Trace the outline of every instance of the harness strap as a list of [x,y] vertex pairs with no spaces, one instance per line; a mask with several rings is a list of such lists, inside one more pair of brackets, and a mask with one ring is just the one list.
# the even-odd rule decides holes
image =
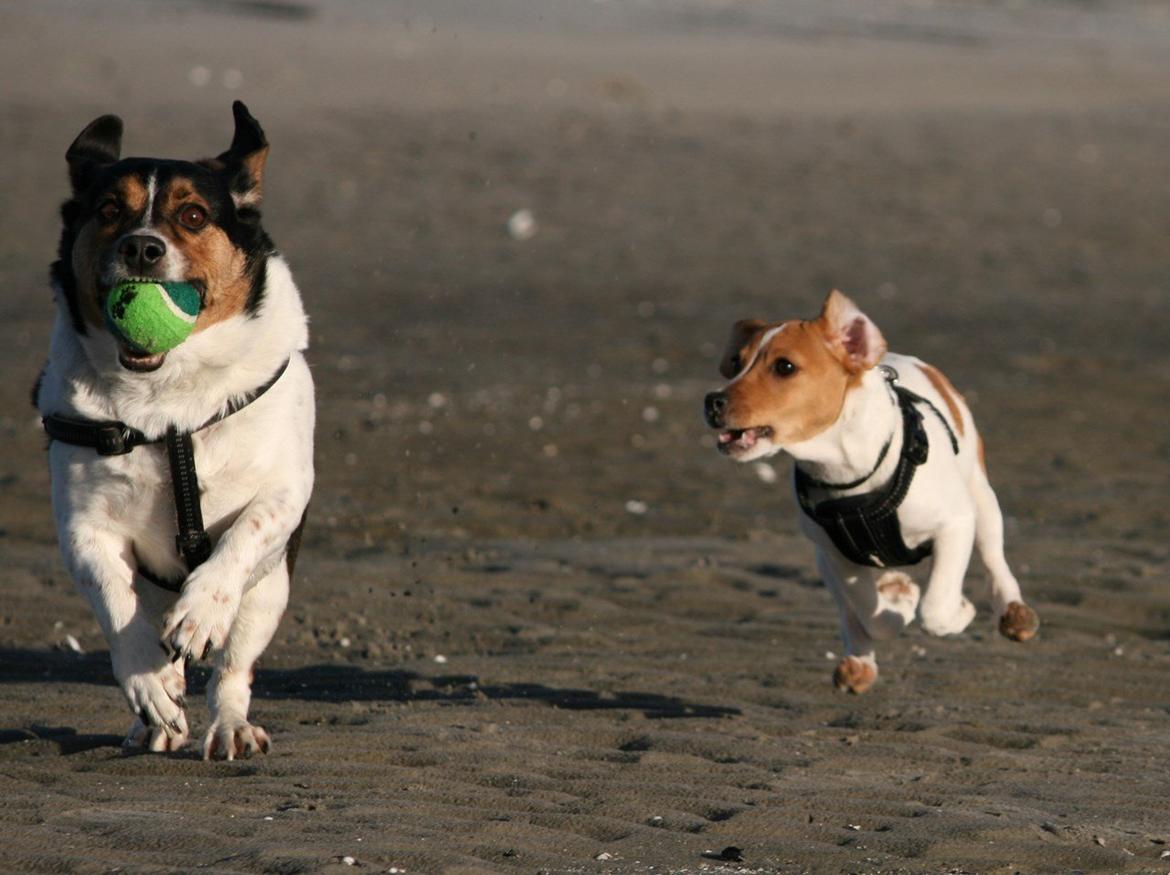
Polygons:
[[[211,539],[203,524],[198,477],[192,435],[209,427],[240,411],[266,393],[286,371],[290,360],[286,360],[266,383],[226,405],[224,409],[193,431],[181,431],[170,425],[162,439],[147,439],[144,433],[119,421],[97,421],[65,417],[53,414],[43,417],[42,422],[45,430],[51,440],[94,449],[102,456],[123,455],[140,446],[165,442],[172,483],[177,522],[176,547],[190,573],[210,557],[212,550]],[[149,581],[163,588],[177,592],[181,590],[182,581],[174,582],[158,576],[139,563],[139,573]]]
[[[930,401],[895,383],[896,373],[889,380],[902,413],[902,447],[896,469],[886,485],[872,492],[814,503],[809,496],[810,488],[826,486],[796,467],[794,473],[797,498],[803,512],[824,529],[839,551],[853,563],[875,567],[914,565],[931,555],[933,546],[929,541],[910,549],[903,539],[897,513],[913,481],[917,468],[928,460],[929,442],[922,415],[915,405],[923,402],[932,409],[946,427],[956,454],[959,448],[950,426]],[[852,484],[859,486],[866,478]]]
[[190,433],[180,432],[171,425],[166,434],[166,440],[177,518],[178,533],[176,539],[177,548],[191,572],[209,558],[212,548],[210,537],[204,528],[201,510],[198,476],[195,465],[193,441]]
[[50,439],[94,449],[102,456],[122,455],[131,452],[135,447],[159,442],[158,438],[150,441],[141,431],[132,428],[119,421],[97,422],[49,414],[42,419],[43,426]]

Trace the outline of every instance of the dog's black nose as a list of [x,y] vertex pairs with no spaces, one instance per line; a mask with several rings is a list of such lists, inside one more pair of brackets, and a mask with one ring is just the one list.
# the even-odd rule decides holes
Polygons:
[[144,273],[160,261],[166,255],[166,243],[160,238],[153,235],[127,235],[119,242],[118,252],[127,268],[135,273]]
[[723,392],[712,392],[705,395],[704,408],[706,421],[712,428],[718,428],[723,426],[728,404],[728,396]]

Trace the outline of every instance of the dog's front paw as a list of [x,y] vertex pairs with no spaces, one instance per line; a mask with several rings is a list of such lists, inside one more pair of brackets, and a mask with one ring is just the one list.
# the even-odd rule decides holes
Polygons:
[[268,734],[262,727],[252,725],[245,720],[232,720],[220,718],[214,721],[205,737],[203,745],[203,756],[205,760],[216,759],[233,760],[239,758],[248,758],[257,752],[267,754],[271,744]]
[[974,618],[976,613],[975,607],[965,596],[961,601],[958,610],[940,611],[923,603],[921,610],[921,623],[924,630],[930,634],[937,636],[957,635],[964,631]]
[[199,579],[196,573],[189,578],[180,597],[164,618],[162,643],[177,659],[181,657],[205,658],[211,651],[223,649],[239,608],[240,597],[238,592],[213,581]]
[[1030,640],[1037,634],[1040,622],[1034,610],[1022,602],[1010,602],[999,620],[999,630],[1002,635],[1012,640],[1022,642]]
[[179,732],[172,727],[165,728],[149,726],[140,718],[135,719],[122,743],[122,747],[129,751],[171,752],[180,750],[188,742],[188,731],[184,715],[179,724]]
[[872,659],[853,656],[847,656],[840,661],[834,672],[833,682],[838,690],[856,694],[864,693],[876,682],[878,674],[876,663]]
[[174,668],[168,667],[153,673],[131,675],[122,682],[124,692],[137,718],[123,743],[125,748],[144,749],[156,752],[178,750],[187,742],[188,728],[185,712],[185,684],[182,674]]

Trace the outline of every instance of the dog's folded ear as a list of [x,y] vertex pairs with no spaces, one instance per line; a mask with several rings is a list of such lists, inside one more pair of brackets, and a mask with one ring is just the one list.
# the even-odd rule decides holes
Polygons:
[[850,373],[859,373],[875,366],[886,352],[887,344],[879,329],[857,306],[853,301],[839,291],[833,290],[827,297],[816,325],[820,330],[830,350]]
[[728,343],[722,356],[719,367],[720,374],[725,378],[730,379],[736,376],[748,362],[746,360],[756,337],[769,327],[768,323],[755,319],[738,320],[733,326]]
[[230,148],[216,158],[212,165],[228,174],[229,189],[237,208],[258,205],[262,198],[263,177],[269,146],[262,128],[243,102],[236,100],[233,105],[235,129]]
[[120,156],[123,127],[122,119],[114,115],[103,115],[92,122],[79,134],[67,151],[66,156],[72,185],[75,193],[87,188],[95,169],[117,162]]

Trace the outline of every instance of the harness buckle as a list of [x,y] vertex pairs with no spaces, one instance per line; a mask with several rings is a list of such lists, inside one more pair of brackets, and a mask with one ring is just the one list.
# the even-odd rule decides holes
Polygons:
[[110,423],[101,425],[95,429],[97,442],[96,450],[99,455],[106,456],[124,455],[130,453],[134,447],[129,442],[129,429],[120,423]]

